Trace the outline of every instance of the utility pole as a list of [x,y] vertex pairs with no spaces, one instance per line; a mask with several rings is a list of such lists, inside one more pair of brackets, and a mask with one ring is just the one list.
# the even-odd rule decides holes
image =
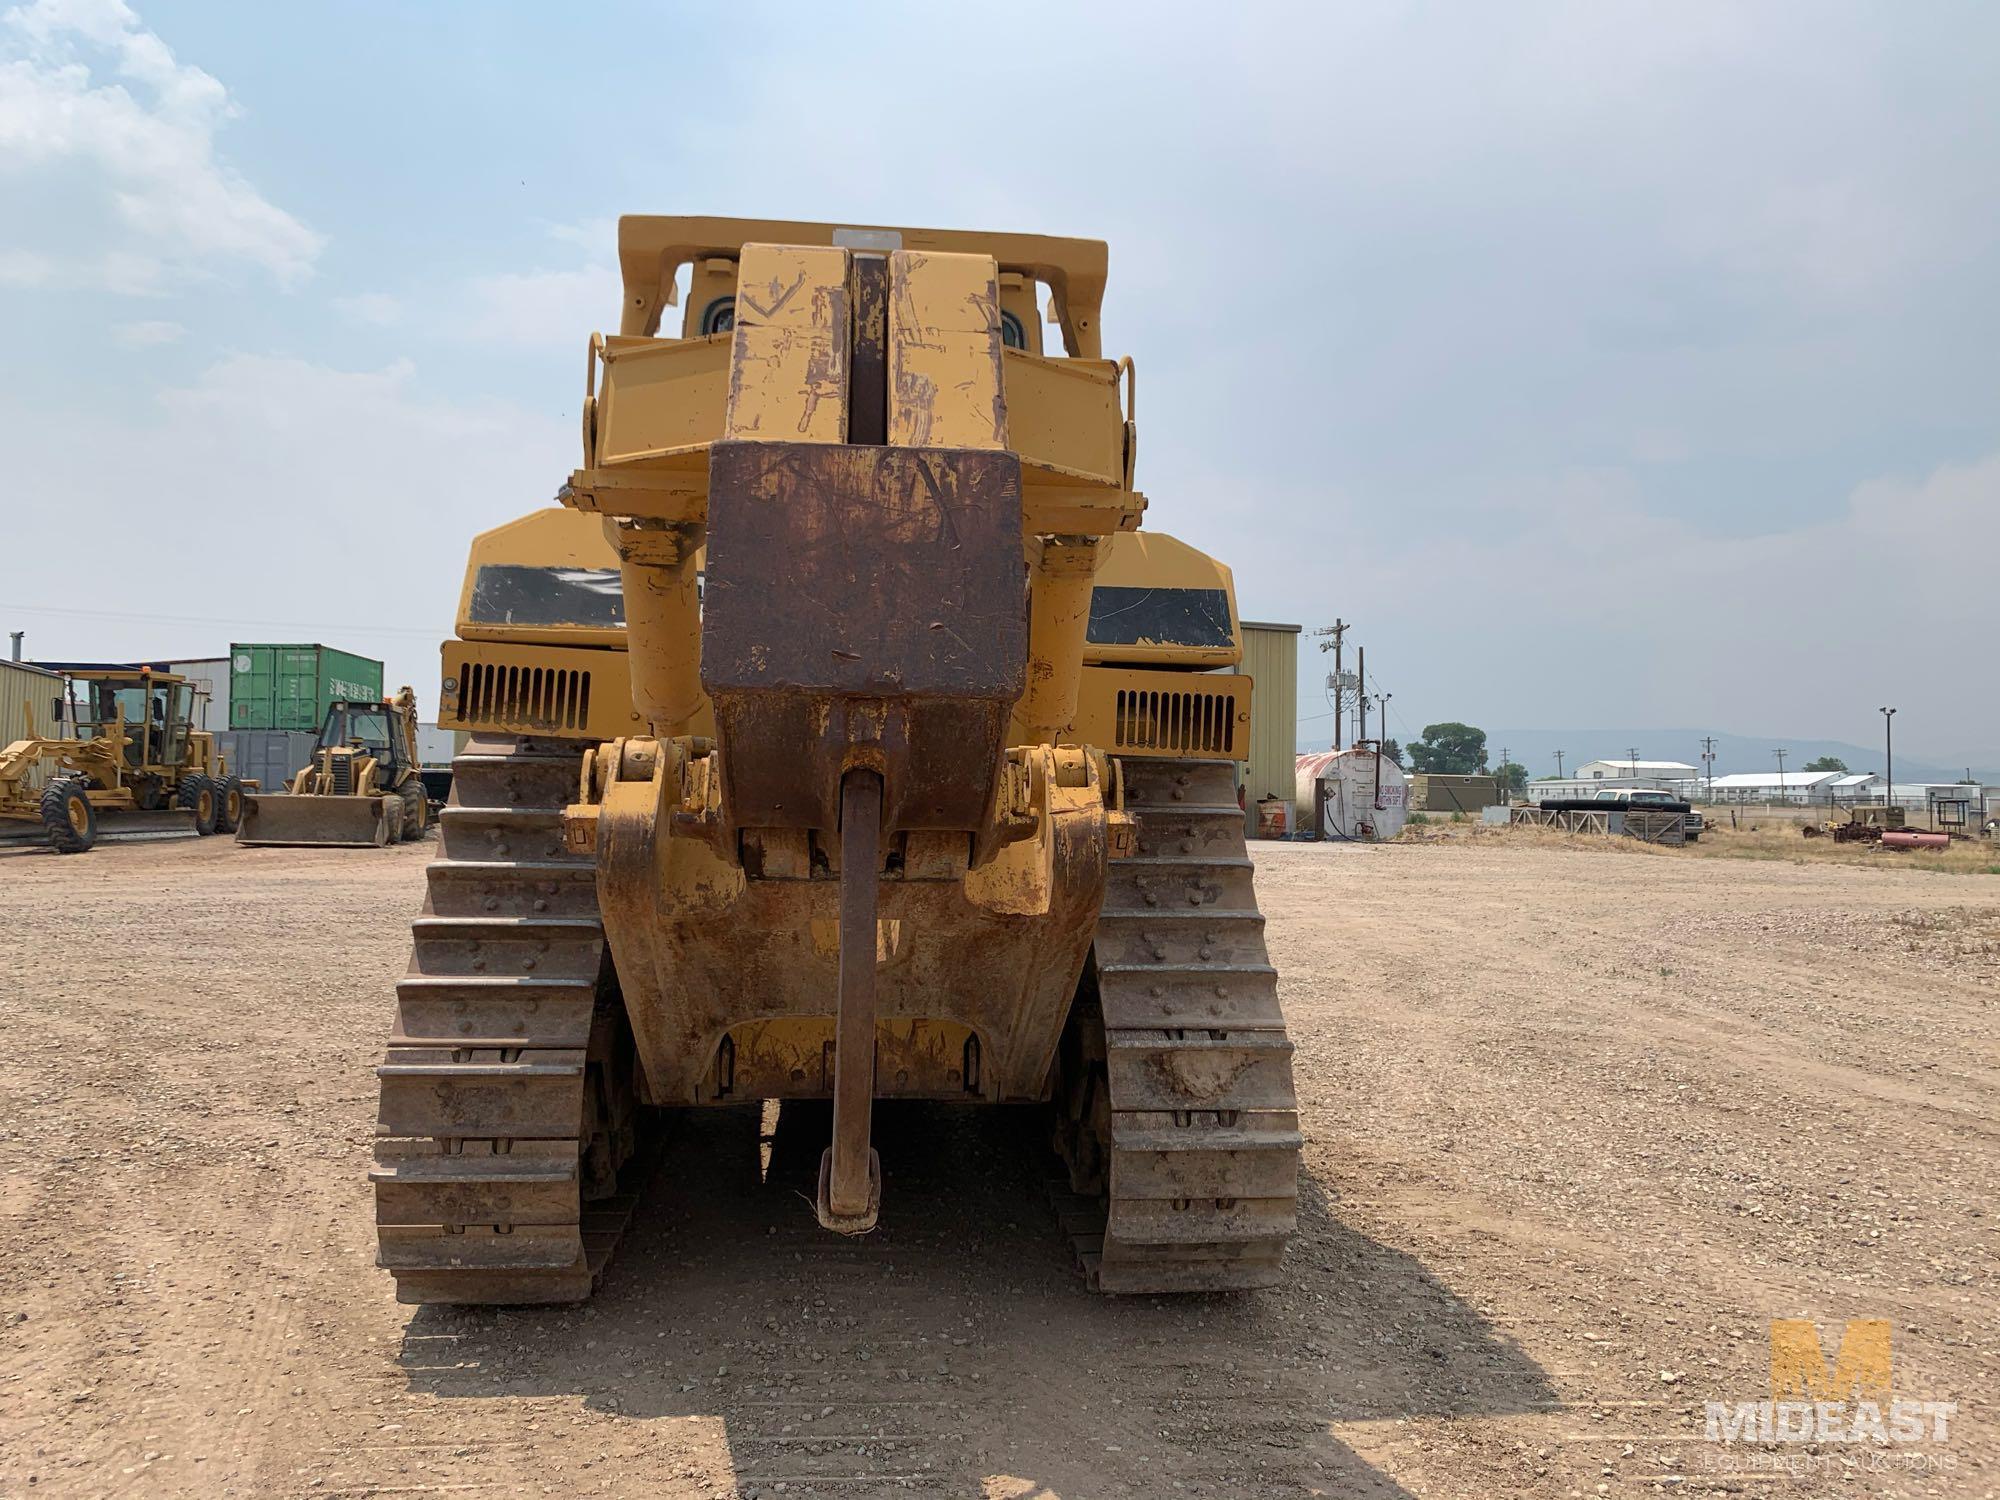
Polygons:
[[1714,736],[1703,737],[1704,750],[1702,757],[1707,775],[1708,787],[1708,800],[1713,803],[1713,766],[1715,759],[1714,746]]
[[1563,779],[1563,762],[1565,751],[1561,749],[1555,749],[1554,754],[1557,763],[1558,775],[1558,780]]
[[1357,708],[1357,719],[1355,741],[1356,745],[1366,738],[1367,728],[1367,707],[1365,661],[1365,646],[1357,646],[1357,684],[1356,688]]
[[1885,752],[1887,784],[1885,790],[1885,821],[1886,823],[1887,808],[1895,804],[1895,789],[1893,777],[1893,716],[1897,712],[1897,708],[1884,706],[1879,711],[1883,714],[1885,722]]
[[1628,747],[1629,772],[1632,779],[1637,780],[1636,766],[1637,762],[1637,747]]
[[1342,748],[1342,733],[1344,709],[1344,694],[1342,662],[1342,650],[1345,632],[1349,627],[1347,622],[1337,617],[1333,625],[1316,630],[1314,634],[1319,640],[1319,648],[1322,653],[1332,650],[1335,660],[1332,682],[1334,693],[1334,739],[1332,748],[1337,751]]
[[1780,802],[1786,799],[1786,785],[1784,769],[1784,761],[1788,751],[1782,748],[1777,748],[1774,752],[1778,764],[1779,796]]

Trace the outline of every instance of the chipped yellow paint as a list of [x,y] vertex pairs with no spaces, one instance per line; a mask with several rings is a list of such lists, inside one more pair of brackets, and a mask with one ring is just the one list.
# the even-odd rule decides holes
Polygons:
[[850,307],[848,285],[850,254],[844,248],[746,243],[741,254],[724,436],[732,439],[832,443],[846,440],[849,390]]
[[1009,447],[1001,361],[998,270],[991,256],[900,251],[890,254],[887,439],[891,445],[993,449]]

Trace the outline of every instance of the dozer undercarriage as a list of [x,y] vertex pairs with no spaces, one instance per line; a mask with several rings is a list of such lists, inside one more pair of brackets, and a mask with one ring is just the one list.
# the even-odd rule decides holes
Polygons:
[[[606,384],[586,400],[585,459],[562,499],[602,523],[602,544],[549,521],[475,549],[439,720],[482,732],[460,758],[382,1076],[375,1184],[381,1258],[406,1302],[543,1302],[585,1297],[627,1219],[643,1168],[644,1108],[814,1098],[833,1104],[815,1212],[829,1230],[862,1232],[888,1210],[870,1126],[875,1098],[1046,1103],[1070,1182],[1060,1218],[1093,1285],[1118,1293],[1268,1286],[1293,1226],[1299,1134],[1286,1040],[1236,794],[1250,682],[1201,674],[1238,658],[1227,570],[1164,538],[1113,549],[1145,507],[1129,481],[1135,429],[1118,403],[1119,367],[1095,357],[1102,247],[1082,242],[690,220],[625,220],[628,317],[618,341],[592,341]],[[1072,358],[1044,359],[1013,307],[1021,281],[1053,285]],[[683,340],[653,338],[663,287],[681,262],[697,267]],[[707,430],[699,383],[711,367],[725,377]]]

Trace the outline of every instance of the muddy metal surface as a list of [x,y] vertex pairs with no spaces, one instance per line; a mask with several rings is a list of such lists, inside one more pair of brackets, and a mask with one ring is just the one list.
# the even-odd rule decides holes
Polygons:
[[[2000,884],[1990,878],[1471,844],[1356,850],[1266,845],[1257,876],[1294,1036],[1307,1143],[1301,1232],[1279,1289],[1238,1298],[1099,1300],[1084,1292],[1047,1206],[1032,1119],[929,1108],[882,1110],[885,1219],[866,1240],[832,1241],[814,1227],[809,1196],[825,1115],[711,1114],[676,1130],[608,1280],[589,1309],[457,1313],[399,1306],[373,1260],[367,1169],[378,1060],[429,850],[243,850],[216,840],[0,857],[0,1237],[0,1494],[119,1495],[1200,1495],[1992,1494],[2000,1485],[1993,1421]],[[1802,1478],[1770,1479],[1766,1450],[1723,1452],[1702,1439],[1702,1403],[1766,1397],[1771,1317],[1819,1318],[1830,1353],[1844,1318],[1892,1321],[1897,1395],[1959,1403],[1947,1442],[1922,1450],[1789,1450]]]

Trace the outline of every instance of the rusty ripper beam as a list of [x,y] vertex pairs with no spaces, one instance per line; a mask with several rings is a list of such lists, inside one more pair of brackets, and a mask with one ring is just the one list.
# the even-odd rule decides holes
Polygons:
[[839,957],[832,1140],[821,1160],[816,1209],[822,1227],[850,1234],[867,1232],[877,1223],[881,1194],[880,1160],[870,1141],[876,1039],[879,866],[883,781],[874,771],[850,769],[841,783]]

